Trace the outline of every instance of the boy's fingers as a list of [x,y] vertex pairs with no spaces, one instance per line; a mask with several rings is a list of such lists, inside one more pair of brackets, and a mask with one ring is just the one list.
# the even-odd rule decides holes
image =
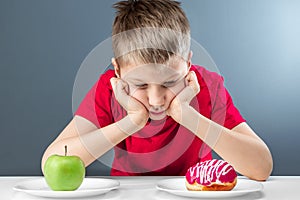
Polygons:
[[115,79],[114,77],[110,79],[110,81],[113,91],[117,90],[116,89],[116,80],[117,82],[116,77]]
[[198,84],[197,77],[194,71],[190,71],[187,76],[186,79],[187,85],[192,87],[193,91],[194,89],[195,94],[199,93],[200,89],[199,82]]
[[131,97],[128,94],[128,86],[126,82],[118,78],[112,78],[110,79],[114,94],[116,99],[122,106],[123,107],[127,110],[128,108],[128,104],[130,100]]
[[110,79],[110,80],[114,93],[118,92],[119,93],[128,93],[128,85],[125,81],[121,80],[123,79],[115,78],[114,77]]
[[122,94],[122,96],[126,94],[126,88],[127,86],[125,82],[124,84],[124,81],[120,79],[119,78],[116,84],[116,92],[117,90],[118,94]]
[[192,87],[188,85],[188,86],[183,89],[177,96],[179,98],[180,102],[185,102],[190,103],[190,102],[193,98],[195,95],[194,91]]
[[185,80],[187,85],[178,95],[179,100],[182,102],[186,102],[190,103],[191,100],[197,95],[200,90],[199,84],[198,84],[196,75],[194,71],[190,71],[187,75]]

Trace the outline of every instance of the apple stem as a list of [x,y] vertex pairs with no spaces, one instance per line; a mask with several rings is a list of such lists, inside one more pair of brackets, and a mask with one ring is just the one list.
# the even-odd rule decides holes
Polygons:
[[65,156],[67,156],[67,145],[65,145]]

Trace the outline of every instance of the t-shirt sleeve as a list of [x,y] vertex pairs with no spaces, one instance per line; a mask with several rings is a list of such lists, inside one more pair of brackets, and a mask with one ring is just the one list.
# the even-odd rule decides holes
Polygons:
[[111,102],[112,90],[110,82],[111,75],[110,77],[109,73],[104,73],[100,78],[88,92],[80,104],[78,108],[74,114],[82,117],[88,120],[94,124],[99,128],[104,127],[112,123],[113,123],[113,118],[111,112]]
[[212,120],[229,129],[233,128],[241,123],[246,121],[242,116],[239,111],[235,106],[233,102],[232,98],[227,90],[224,85],[224,81],[223,77],[219,77],[218,85],[216,93],[216,97],[214,101],[213,103],[212,101]]

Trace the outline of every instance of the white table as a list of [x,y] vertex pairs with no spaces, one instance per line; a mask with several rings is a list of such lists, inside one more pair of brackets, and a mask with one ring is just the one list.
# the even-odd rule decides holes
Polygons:
[[[163,199],[166,200],[189,199],[182,197],[176,196],[156,189],[156,183],[160,180],[167,178],[175,178],[173,177],[101,177],[104,178],[108,178],[115,179],[120,181],[120,188],[99,196],[87,198],[90,199],[98,199],[115,200],[120,199],[124,200],[128,199],[132,200],[137,199],[147,200],[154,199],[159,200]],[[261,192],[257,192],[251,193],[247,195],[235,198],[241,200],[264,199],[272,200],[276,199],[281,200],[285,200],[300,199],[300,176],[272,176],[265,182],[261,182],[264,186],[264,190]],[[14,185],[20,181],[22,181],[33,178],[38,178],[36,177],[6,177],[2,176],[0,179],[0,199],[6,200],[15,199],[13,200],[36,199],[48,199],[46,198],[37,197],[26,194],[22,192],[17,192],[12,189]],[[245,177],[238,177],[243,179]]]

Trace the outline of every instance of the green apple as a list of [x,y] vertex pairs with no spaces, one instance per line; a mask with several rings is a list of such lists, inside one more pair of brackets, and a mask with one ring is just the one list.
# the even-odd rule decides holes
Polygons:
[[65,154],[64,156],[58,155],[51,155],[47,160],[44,166],[44,176],[47,183],[50,188],[55,191],[72,191],[78,189],[79,187],[82,183],[85,176],[85,166],[82,160],[77,156],[67,156],[67,146],[65,146]]

